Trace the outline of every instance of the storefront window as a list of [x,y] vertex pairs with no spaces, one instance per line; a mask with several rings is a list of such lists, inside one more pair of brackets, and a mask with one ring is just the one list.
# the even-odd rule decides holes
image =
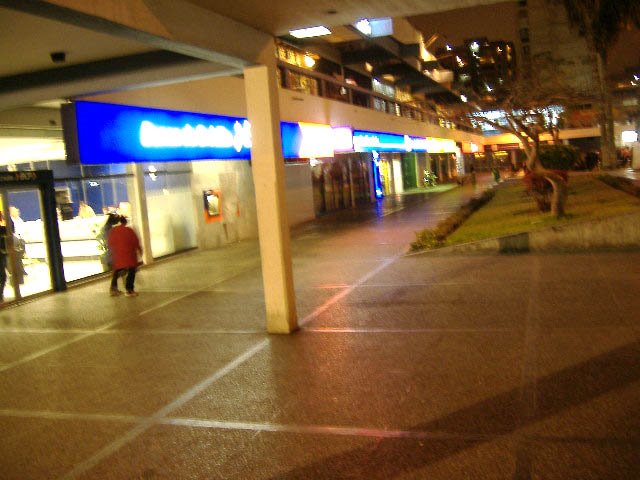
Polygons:
[[373,97],[373,105],[374,109],[382,112],[386,112],[386,101],[382,99],[377,97]]
[[[87,166],[70,166],[63,162],[49,162],[49,167],[54,173],[58,220],[65,277],[68,282],[107,271],[106,242],[102,234],[102,229],[106,221],[108,213],[117,213],[129,217],[131,227],[136,228],[139,222],[132,215],[131,201],[133,189],[132,176],[127,173],[128,166],[123,164]],[[78,172],[80,176],[75,178],[61,178],[65,174]]]
[[352,91],[352,103],[355,105],[364,107],[368,107],[369,105],[369,98],[371,98],[367,94],[355,91]]
[[338,84],[335,84],[331,82],[326,82],[326,88],[325,97],[331,99],[347,102],[349,101],[347,88]]
[[318,80],[305,75],[299,74],[291,71],[287,71],[287,81],[289,89],[305,92],[314,95],[319,95],[318,86]]

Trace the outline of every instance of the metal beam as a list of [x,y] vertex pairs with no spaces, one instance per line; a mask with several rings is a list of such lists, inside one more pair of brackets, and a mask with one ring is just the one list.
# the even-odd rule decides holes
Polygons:
[[114,74],[118,74],[151,69],[163,66],[185,64],[192,64],[200,61],[183,55],[165,51],[155,51],[103,60],[20,74],[0,78],[0,95],[16,91],[32,89],[102,77]]
[[[166,33],[154,32],[152,27],[142,21],[135,25],[126,25],[105,16],[94,15],[71,7],[55,4],[45,0],[0,0],[0,6],[103,33],[135,41],[158,49],[165,50],[239,69],[254,63],[250,57],[255,57],[259,52],[261,47],[260,42],[269,38],[266,34],[205,9],[200,8],[190,3],[173,0],[158,0],[150,8],[157,22],[165,26]],[[257,42],[237,42],[242,35],[248,38],[255,37]],[[125,11],[128,7],[125,0],[122,0],[120,10]],[[100,2],[86,4],[100,7]],[[203,32],[209,32],[208,38]],[[177,10],[183,15],[176,15]],[[224,25],[226,30],[222,31]]]

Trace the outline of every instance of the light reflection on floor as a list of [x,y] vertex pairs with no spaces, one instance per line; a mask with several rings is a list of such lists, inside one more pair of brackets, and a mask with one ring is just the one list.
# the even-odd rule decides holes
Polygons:
[[[33,261],[25,258],[24,265],[27,275],[24,276],[24,283],[20,285],[20,292],[22,297],[27,297],[31,295],[49,290],[52,288],[49,268],[48,264],[42,261]],[[63,264],[65,278],[67,282],[84,278],[104,272],[100,260],[85,260],[83,261],[65,261]],[[7,271],[7,281],[5,286],[4,295],[5,302],[15,299],[15,295],[11,281],[11,276]]]

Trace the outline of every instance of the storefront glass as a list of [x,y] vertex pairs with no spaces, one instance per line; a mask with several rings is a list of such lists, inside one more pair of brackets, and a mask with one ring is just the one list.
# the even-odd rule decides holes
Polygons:
[[[49,269],[46,237],[44,233],[43,218],[41,207],[40,193],[37,187],[20,187],[0,190],[0,211],[4,212],[1,223],[6,234],[2,240],[0,257],[4,265],[0,266],[3,270],[0,274],[3,281],[2,301],[7,301],[45,291],[51,289],[51,278]],[[8,215],[9,221],[4,220]]]
[[[106,243],[102,230],[109,213],[117,213],[128,217],[131,227],[137,229],[140,225],[131,204],[133,196],[133,178],[126,165],[70,166],[62,162],[50,162],[50,166],[54,173],[59,230],[64,264],[65,280],[71,281],[107,271],[109,267],[106,262]],[[77,167],[81,178],[63,178],[70,173],[75,173]]]

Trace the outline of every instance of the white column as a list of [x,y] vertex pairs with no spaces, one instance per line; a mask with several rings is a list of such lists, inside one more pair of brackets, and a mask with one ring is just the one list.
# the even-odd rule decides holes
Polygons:
[[298,327],[295,300],[290,243],[290,234],[285,193],[284,164],[281,143],[278,92],[276,82],[275,57],[272,50],[273,62],[266,54],[264,62],[268,64],[246,68],[244,72],[248,119],[251,123],[252,137],[252,171],[255,188],[258,220],[258,225],[268,332],[284,334],[294,332]]
[[356,208],[356,197],[354,189],[353,172],[353,162],[351,157],[348,157],[347,163],[348,167],[349,177],[350,192],[351,202],[351,208]]
[[632,162],[631,167],[635,170],[636,170],[640,169],[640,142],[634,142],[632,145]]
[[133,213],[135,217],[131,219],[138,231],[143,251],[142,259],[145,265],[153,262],[153,258],[151,246],[151,238],[146,197],[144,183],[144,173],[142,164],[137,163],[132,165],[133,175]]

